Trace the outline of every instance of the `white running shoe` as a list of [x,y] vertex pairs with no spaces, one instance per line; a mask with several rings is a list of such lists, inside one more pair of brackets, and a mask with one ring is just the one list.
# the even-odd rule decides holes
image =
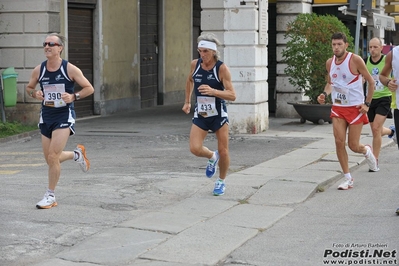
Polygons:
[[74,151],[75,152],[79,154],[79,158],[76,161],[80,166],[83,172],[87,172],[90,168],[90,161],[87,159],[86,154],[85,148],[84,145],[80,144],[79,143]]
[[376,172],[380,171],[379,167],[378,166],[378,159],[376,159],[377,164],[377,168],[372,170],[373,169],[369,169],[369,172]]
[[55,196],[53,194],[49,194],[47,191],[44,195],[43,199],[36,204],[36,207],[39,209],[49,209],[53,207],[57,206],[57,204]]
[[353,188],[353,178],[349,179],[347,179],[338,186],[338,189],[341,190],[347,190],[351,188]]
[[369,172],[378,172],[379,170],[377,161],[373,153],[372,149],[370,145],[365,145],[367,151],[365,155],[366,161],[369,166]]

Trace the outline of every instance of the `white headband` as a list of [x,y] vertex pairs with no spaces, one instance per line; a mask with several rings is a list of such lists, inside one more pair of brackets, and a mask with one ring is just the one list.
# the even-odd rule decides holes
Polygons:
[[208,41],[202,40],[198,43],[198,48],[206,48],[217,51],[217,47],[216,43]]

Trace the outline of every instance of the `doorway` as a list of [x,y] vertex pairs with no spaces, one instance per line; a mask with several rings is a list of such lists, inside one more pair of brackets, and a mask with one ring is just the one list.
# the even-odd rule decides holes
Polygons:
[[[72,4],[68,6],[68,61],[80,68],[85,76],[92,85],[93,83],[93,12],[94,6],[91,8],[86,5]],[[75,108],[77,118],[92,116],[94,111],[94,94],[73,103]],[[75,92],[79,92],[82,88],[77,84],[75,84]]]
[[158,44],[159,46],[158,37],[158,21],[159,5],[158,0],[148,0],[144,1],[140,1],[140,61],[141,59],[140,67],[140,85],[141,109],[156,106],[158,102],[157,95],[158,97]]

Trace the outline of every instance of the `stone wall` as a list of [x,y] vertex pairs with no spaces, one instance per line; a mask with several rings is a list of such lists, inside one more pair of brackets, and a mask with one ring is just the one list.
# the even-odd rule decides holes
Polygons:
[[[40,107],[40,103],[28,96],[24,90],[30,78],[31,72],[36,65],[43,61],[44,57],[42,44],[43,40],[48,32],[60,32],[60,20],[59,16],[60,10],[60,0],[1,0],[0,27],[0,72],[9,67],[14,67],[18,74],[17,93],[17,107],[6,107],[7,119],[27,122],[32,112],[37,118]],[[18,107],[24,104],[28,105],[20,108]]]

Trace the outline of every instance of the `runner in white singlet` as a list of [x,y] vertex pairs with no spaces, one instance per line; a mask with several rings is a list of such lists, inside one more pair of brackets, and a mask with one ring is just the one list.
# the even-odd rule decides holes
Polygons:
[[[360,137],[363,125],[368,123],[367,113],[375,86],[373,78],[369,73],[362,58],[347,51],[348,45],[346,34],[338,32],[332,35],[332,47],[334,56],[326,61],[326,67],[328,74],[328,80],[323,93],[319,95],[318,102],[324,105],[326,96],[331,93],[333,102],[331,113],[337,156],[344,174],[344,181],[337,188],[341,190],[345,190],[353,188],[354,182],[349,170],[348,155],[346,148],[346,141],[351,151],[364,155],[369,166],[369,170],[378,171],[378,167],[377,162],[369,145],[364,145],[360,143]],[[364,102],[362,79],[362,75],[368,83],[369,81],[369,94]],[[348,134],[348,140],[345,139]]]

